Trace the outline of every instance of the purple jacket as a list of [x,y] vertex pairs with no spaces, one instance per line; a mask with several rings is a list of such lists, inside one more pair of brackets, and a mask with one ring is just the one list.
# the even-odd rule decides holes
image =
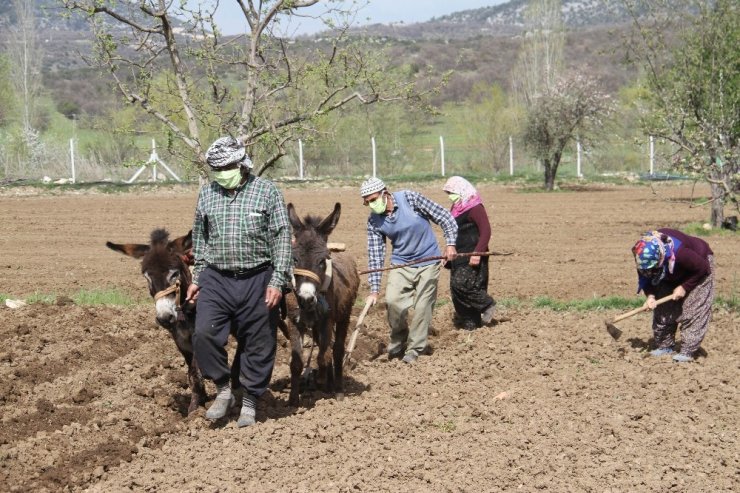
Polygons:
[[[661,227],[658,231],[673,238],[679,245],[675,252],[675,264],[673,273],[668,272],[667,267],[665,275],[659,285],[667,286],[671,289],[681,285],[687,294],[704,281],[710,272],[710,266],[708,258],[713,252],[707,243],[699,238],[687,235],[677,230]],[[640,282],[646,295],[655,295],[658,286],[653,286],[649,280],[645,282]]]

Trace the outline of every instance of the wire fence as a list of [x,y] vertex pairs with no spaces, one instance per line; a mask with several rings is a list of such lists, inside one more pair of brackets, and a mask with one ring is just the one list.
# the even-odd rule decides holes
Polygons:
[[[357,142],[350,146],[341,146],[329,141],[296,143],[267,175],[273,178],[300,179],[318,179],[330,177],[352,177],[376,175],[383,177],[402,176],[411,180],[415,176],[444,176],[473,174],[483,176],[527,175],[540,173],[544,170],[519,139],[511,137],[505,145],[467,141],[461,138],[427,135],[423,142],[405,143],[399,139]],[[164,152],[157,155],[155,142],[148,156],[139,148],[140,159],[126,165],[106,159],[97,152],[78,149],[73,139],[67,147],[48,145],[41,154],[25,160],[4,153],[0,141],[0,168],[4,181],[27,180],[52,183],[89,182],[173,181],[177,179],[197,181],[197,171]],[[573,145],[565,150],[558,169],[558,177],[590,177],[624,174],[667,174],[671,171],[669,162],[664,156],[671,156],[670,146],[662,141],[654,141],[651,154],[650,138],[646,137],[640,141],[606,141],[596,145]]]

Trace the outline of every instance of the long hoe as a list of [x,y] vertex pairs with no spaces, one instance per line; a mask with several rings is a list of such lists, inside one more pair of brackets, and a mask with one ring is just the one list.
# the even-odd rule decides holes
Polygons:
[[370,301],[367,301],[362,311],[357,320],[355,328],[352,333],[350,339],[349,343],[346,349],[344,358],[343,363],[343,367],[349,360],[356,344],[357,338],[362,326],[365,317],[372,304]]
[[[612,320],[605,320],[604,322],[607,330],[614,340],[618,340],[622,334],[622,332],[615,324],[620,321],[645,311],[649,309],[643,306],[632,310],[628,312],[618,316]],[[671,294],[656,301],[656,306],[671,300],[673,299],[673,295]]]

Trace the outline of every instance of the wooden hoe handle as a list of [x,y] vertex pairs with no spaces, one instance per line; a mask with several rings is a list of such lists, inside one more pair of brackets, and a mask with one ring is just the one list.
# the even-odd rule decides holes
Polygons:
[[357,320],[355,328],[351,335],[349,343],[346,349],[343,365],[348,361],[355,346],[358,335],[365,317],[369,309],[372,305],[371,301],[367,301],[364,307]]
[[[615,323],[630,317],[647,310],[648,307],[642,306],[616,317],[611,323]],[[656,306],[671,300],[673,299],[673,294],[671,294],[662,298],[661,298],[656,301]]]

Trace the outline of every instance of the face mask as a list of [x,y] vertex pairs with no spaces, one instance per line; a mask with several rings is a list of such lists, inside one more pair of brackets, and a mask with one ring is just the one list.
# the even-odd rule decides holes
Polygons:
[[661,268],[659,274],[651,278],[651,282],[653,286],[657,286],[664,278],[666,273],[665,266],[663,267],[665,268]]
[[650,280],[652,285],[656,286],[664,279],[665,275],[665,266],[661,267],[656,267],[648,269],[639,269],[638,271],[639,275]]
[[230,190],[236,188],[239,184],[241,180],[241,171],[239,167],[233,169],[222,171],[214,171],[213,176],[214,180],[225,189]]
[[381,194],[378,198],[373,201],[369,202],[369,206],[372,211],[377,214],[382,214],[386,211],[387,205],[387,198],[385,194]]
[[459,194],[450,193],[449,195],[448,193],[448,199],[453,203],[457,202],[461,198]]

